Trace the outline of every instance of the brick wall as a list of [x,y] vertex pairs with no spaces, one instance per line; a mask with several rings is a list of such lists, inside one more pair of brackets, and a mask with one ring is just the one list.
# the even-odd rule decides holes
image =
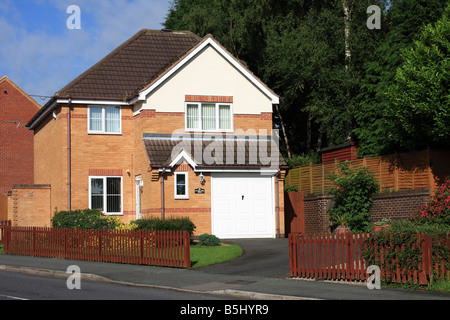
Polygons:
[[414,213],[424,204],[428,203],[430,194],[428,189],[421,190],[416,190],[378,194],[374,196],[374,203],[370,211],[371,215],[373,221],[378,221],[384,218],[389,218],[393,220],[398,220],[410,217],[412,213]]
[[328,195],[312,195],[304,197],[304,203],[305,233],[314,233],[327,232],[329,229],[328,214],[327,212],[330,206],[332,199],[332,197]]
[[40,107],[37,103],[11,81],[5,77],[0,79],[0,193],[6,194],[12,188],[14,184],[28,184],[33,183],[33,167],[34,163],[33,156],[33,132],[25,128],[26,123],[36,114]]
[[8,214],[8,218],[12,221],[12,226],[26,226],[49,227],[51,223],[52,212],[50,207],[51,187],[48,185],[14,185],[12,192],[12,212]]
[[[374,196],[374,202],[370,212],[373,223],[384,218],[389,218],[393,220],[399,220],[408,218],[413,214],[424,204],[428,202],[430,194],[426,188],[422,190],[417,190],[378,194]],[[305,233],[312,233],[329,232],[328,211],[332,204],[332,197],[328,195],[312,195],[304,197]]]

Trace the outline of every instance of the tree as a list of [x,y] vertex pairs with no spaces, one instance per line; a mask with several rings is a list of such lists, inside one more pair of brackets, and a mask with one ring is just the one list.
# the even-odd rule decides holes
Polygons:
[[393,83],[397,68],[402,64],[401,51],[412,45],[423,25],[434,22],[441,17],[448,1],[436,0],[391,0],[388,7],[383,7],[382,26],[378,33],[380,37],[376,48],[371,59],[367,59],[364,64],[365,74],[361,83],[358,110],[355,116],[357,123],[354,133],[357,138],[359,146],[359,155],[379,155],[401,150],[401,145],[390,135],[391,119],[386,110],[388,105],[388,91]]
[[427,25],[420,34],[419,39],[414,42],[414,46],[402,51],[402,65],[398,68],[392,87],[388,92],[389,104],[387,108],[387,115],[392,119],[390,128],[391,139],[398,142],[400,146],[409,149],[418,149],[428,147],[435,147],[450,146],[450,28],[450,4],[441,19],[434,24]]

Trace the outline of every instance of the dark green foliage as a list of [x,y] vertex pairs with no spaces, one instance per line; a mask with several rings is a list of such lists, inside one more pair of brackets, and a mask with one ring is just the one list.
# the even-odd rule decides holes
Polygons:
[[140,219],[133,222],[137,225],[137,229],[144,230],[157,230],[188,231],[192,237],[193,234],[196,227],[190,219],[186,217],[187,218],[169,218],[164,220],[159,218]]
[[427,147],[449,147],[450,133],[450,90],[450,5],[444,15],[437,23],[428,25],[422,29],[419,39],[415,41],[413,46],[402,51],[402,65],[398,68],[392,85],[388,91],[389,106],[386,115],[392,119],[392,139],[398,142],[401,147],[409,149],[423,149]]
[[199,244],[206,246],[219,246],[220,244],[220,239],[214,235],[208,234],[203,234],[199,236]]
[[[450,225],[444,224],[423,224],[416,221],[409,220],[393,221],[389,228],[372,234],[365,240],[365,244],[363,248],[363,257],[367,265],[378,265],[385,273],[390,275],[383,279],[387,283],[391,282],[392,275],[396,274],[397,270],[401,270],[405,274],[420,271],[421,267],[423,252],[418,238],[418,234],[432,235],[432,239],[441,239],[449,236],[450,229]],[[432,258],[433,264],[444,262],[446,269],[450,268],[450,252],[445,242],[441,240],[434,240],[432,243]],[[435,274],[436,280],[438,280],[436,272]],[[384,247],[386,249],[379,249]]]
[[85,210],[61,211],[55,214],[51,221],[54,228],[60,228],[83,229],[115,229],[117,222],[113,219],[103,216],[102,212],[98,210],[84,209]]
[[[441,18],[445,8],[449,2],[440,0],[392,0],[389,9],[385,14],[381,32],[382,37],[378,47],[374,51],[372,57],[365,62],[365,75],[361,83],[359,111],[356,113],[357,125],[354,132],[359,142],[359,155],[376,155],[392,153],[396,151],[406,151],[423,148],[423,143],[414,143],[407,145],[401,142],[402,136],[393,134],[398,128],[398,122],[389,109],[391,102],[388,92],[393,84],[398,69],[403,64],[402,51],[413,45],[414,40],[418,39],[422,29],[426,25],[434,22]],[[416,136],[419,140],[423,141],[423,136]],[[421,94],[422,90],[416,92]]]
[[335,202],[334,207],[329,210],[331,221],[343,223],[342,219],[345,217],[345,224],[354,232],[369,232],[371,228],[370,221],[370,213],[369,211],[373,204],[373,200],[372,196],[379,191],[379,187],[378,182],[374,179],[373,174],[366,167],[358,168],[351,168],[348,162],[339,162],[337,166],[339,173],[329,175],[333,187],[328,192],[332,195]]
[[[351,9],[349,44],[351,53],[351,60],[345,57],[345,21],[343,11],[343,0],[325,0],[319,1],[297,0],[174,0],[164,24],[166,28],[177,30],[189,30],[202,36],[210,33],[236,57],[248,63],[249,68],[282,98],[279,107],[291,154],[308,154],[329,146],[353,140],[358,143],[360,155],[377,155],[390,153],[394,151],[405,151],[418,145],[410,143],[406,146],[399,143],[401,138],[391,133],[396,124],[387,111],[389,105],[388,90],[392,85],[398,69],[402,64],[402,50],[413,45],[413,40],[418,40],[422,27],[441,18],[448,1],[436,0],[357,0],[347,1]],[[366,11],[371,4],[381,7],[381,30],[369,30],[365,24],[369,16]],[[282,123],[280,116],[274,112],[274,126],[279,129]],[[282,138],[281,150],[286,154],[287,146]],[[439,95],[445,98],[449,93]],[[413,140],[423,136],[417,135]]]

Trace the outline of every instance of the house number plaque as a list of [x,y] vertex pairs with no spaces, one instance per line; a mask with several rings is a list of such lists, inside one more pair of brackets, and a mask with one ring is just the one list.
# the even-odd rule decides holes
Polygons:
[[204,194],[205,193],[205,189],[201,188],[197,188],[196,190],[195,188],[195,194]]

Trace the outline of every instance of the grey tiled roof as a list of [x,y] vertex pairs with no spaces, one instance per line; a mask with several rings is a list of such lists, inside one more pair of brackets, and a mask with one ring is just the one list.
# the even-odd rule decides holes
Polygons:
[[145,134],[143,140],[148,157],[151,166],[156,168],[169,166],[172,161],[183,151],[193,160],[198,168],[250,168],[285,167],[286,164],[279,150],[277,142],[270,136],[242,136],[224,135],[220,134],[212,135],[189,134],[183,135]]

